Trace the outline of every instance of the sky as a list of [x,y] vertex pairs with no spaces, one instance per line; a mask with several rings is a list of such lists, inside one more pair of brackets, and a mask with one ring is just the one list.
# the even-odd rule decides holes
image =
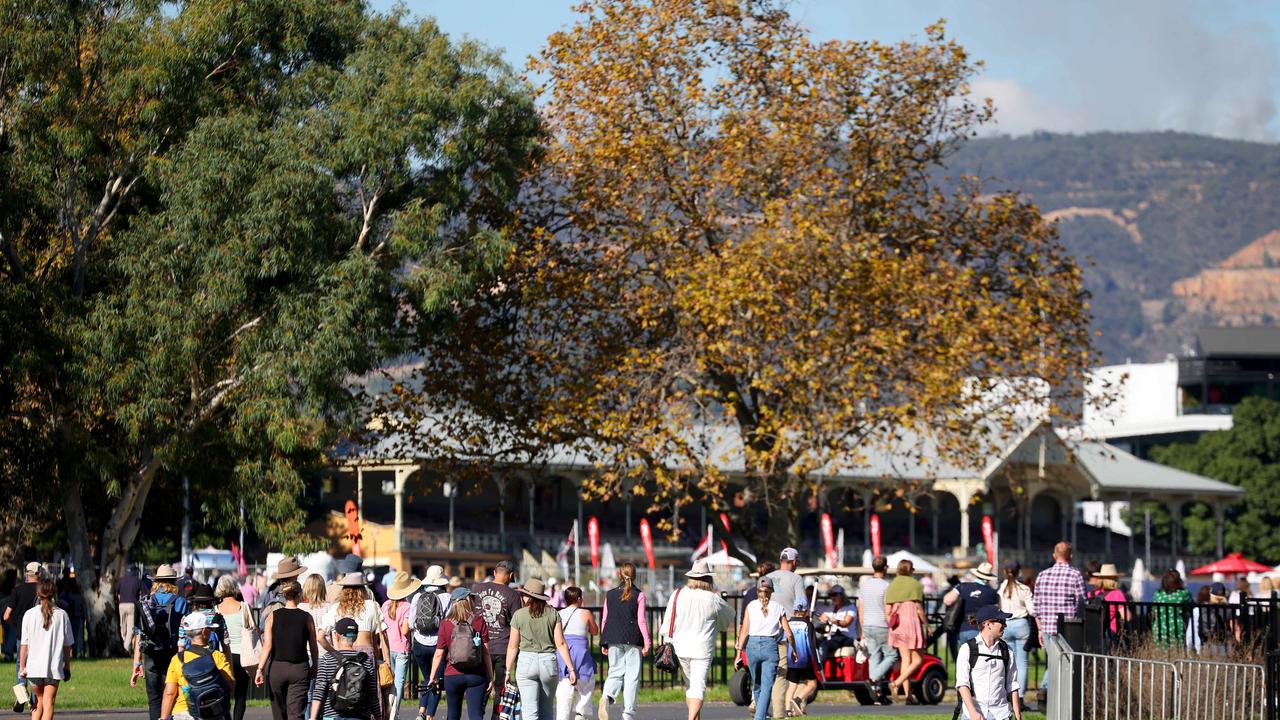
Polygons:
[[[1245,140],[1280,141],[1280,3],[1261,0],[933,0],[787,0],[791,13],[819,38],[901,40],[922,37],[924,26],[945,17],[949,33],[986,65],[972,83],[975,95],[994,99],[998,116],[990,131],[1019,136],[1036,130],[1063,132],[1177,130]],[[468,37],[500,50],[513,65],[522,66],[526,57],[538,50],[549,33],[573,23],[575,0],[404,0],[412,15],[435,17],[441,28],[451,35]],[[370,0],[375,9],[389,10],[394,0]]]

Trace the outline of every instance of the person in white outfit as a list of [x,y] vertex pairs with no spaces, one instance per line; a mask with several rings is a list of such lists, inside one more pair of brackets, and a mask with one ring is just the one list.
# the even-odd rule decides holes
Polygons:
[[591,638],[600,633],[592,612],[582,607],[582,591],[579,587],[569,586],[563,590],[562,595],[566,607],[558,611],[562,625],[562,630],[577,677],[576,684],[568,682],[568,667],[560,662],[560,679],[556,692],[556,720],[571,720],[576,716],[580,718],[589,718],[591,700],[596,684],[596,664],[591,652]]
[[1005,566],[1006,577],[998,592],[1001,611],[1010,616],[1003,637],[1014,653],[1019,691],[1024,697],[1024,705],[1027,685],[1028,659],[1027,641],[1031,638],[1031,619],[1035,617],[1034,599],[1032,589],[1020,580],[1021,566],[1016,560]]
[[1018,694],[1016,662],[1007,644],[1001,639],[1010,616],[993,606],[984,606],[975,615],[980,634],[960,645],[956,661],[956,686],[963,712],[962,717],[966,720],[1023,720]]
[[21,620],[21,642],[19,658],[19,675],[32,686],[33,702],[32,720],[51,720],[54,714],[56,694],[61,681],[70,679],[73,636],[68,614],[56,605],[56,588],[52,578],[43,577],[37,585],[37,604],[25,612]]
[[686,573],[687,583],[676,591],[668,604],[661,629],[665,633],[677,656],[687,684],[686,697],[688,720],[699,720],[706,688],[707,675],[716,647],[716,634],[730,626],[734,620],[733,610],[712,588],[713,575],[705,561],[699,561]]

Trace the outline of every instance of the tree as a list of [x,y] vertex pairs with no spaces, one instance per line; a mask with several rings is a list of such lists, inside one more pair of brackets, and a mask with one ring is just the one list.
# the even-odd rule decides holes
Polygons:
[[301,479],[359,414],[347,380],[401,353],[410,334],[436,327],[454,299],[500,265],[509,244],[501,232],[539,129],[530,94],[493,53],[470,43],[453,44],[431,23],[366,13],[362,4],[306,0],[250,2],[5,3],[0,10],[7,31],[0,47],[0,155],[7,171],[0,179],[0,242],[5,260],[0,293],[20,301],[0,311],[26,324],[4,359],[5,432],[30,429],[32,449],[4,457],[6,486],[43,472],[64,520],[80,587],[90,601],[100,648],[112,637],[103,620],[152,489],[167,478],[189,477],[210,524],[230,526],[244,497],[252,529],[275,547],[301,542]]
[[[1226,510],[1223,543],[1231,550],[1265,562],[1280,562],[1280,535],[1274,531],[1280,523],[1280,402],[1262,397],[1248,397],[1234,408],[1232,429],[1206,433],[1194,443],[1185,443],[1153,448],[1151,456],[1157,462],[1216,479],[1245,489],[1246,493],[1238,504]],[[1216,523],[1208,506],[1199,503],[1183,521],[1192,551],[1210,554],[1216,550]]]
[[[697,502],[728,511],[757,546],[777,547],[793,538],[804,499],[831,468],[856,466],[871,443],[904,445],[919,456],[934,448],[947,460],[975,462],[986,457],[993,437],[1012,428],[1019,402],[1044,402],[1074,388],[1091,358],[1082,277],[1033,206],[1008,193],[986,197],[970,178],[949,184],[938,177],[943,161],[991,112],[966,95],[974,64],[938,25],[916,44],[813,40],[777,3],[760,0],[594,0],[580,4],[577,24],[552,36],[531,68],[539,79],[549,141],[522,207],[519,248],[498,280],[460,305],[461,331],[428,343],[418,381],[400,386],[382,414],[411,443],[477,459],[548,457],[557,447],[583,454],[601,469],[583,488],[590,495],[643,494],[657,511]],[[745,490],[741,509],[726,500],[729,476]]]

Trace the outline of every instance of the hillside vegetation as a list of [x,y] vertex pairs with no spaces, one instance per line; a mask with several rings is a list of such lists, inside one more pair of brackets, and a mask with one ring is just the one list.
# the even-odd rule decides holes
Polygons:
[[1108,362],[1156,360],[1193,344],[1195,329],[1210,323],[1274,323],[1280,316],[1280,303],[1273,288],[1280,285],[1280,251],[1270,252],[1275,240],[1263,237],[1280,227],[1280,145],[1241,142],[1179,133],[1104,133],[1076,136],[1039,133],[1017,138],[983,138],[968,143],[950,162],[948,174],[974,174],[983,178],[985,190],[1019,189],[1033,197],[1048,218],[1057,222],[1064,244],[1085,264],[1099,346]]

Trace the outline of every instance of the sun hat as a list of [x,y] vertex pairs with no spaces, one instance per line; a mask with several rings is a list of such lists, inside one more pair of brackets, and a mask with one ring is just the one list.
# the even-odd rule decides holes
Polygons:
[[358,572],[352,572],[341,575],[336,581],[336,584],[341,587],[364,587],[366,582],[362,574]]
[[978,625],[988,621],[998,621],[1005,622],[1013,616],[1001,611],[998,606],[985,606],[978,609],[975,615],[975,620]]
[[692,568],[684,574],[685,576],[692,579],[698,579],[709,578],[713,576],[709,566],[705,561],[699,560],[693,564]]
[[406,572],[397,572],[391,584],[387,589],[386,593],[388,598],[394,600],[400,600],[411,595],[418,590],[422,586],[422,582],[413,578]]
[[158,581],[170,581],[178,579],[178,575],[172,565],[166,564],[160,564],[157,568],[155,575],[153,576],[153,580]]
[[978,565],[978,567],[971,571],[975,577],[988,583],[996,579],[996,575],[993,567],[990,562],[984,561]]
[[1115,579],[1121,576],[1116,565],[1112,563],[1107,563],[1102,565],[1098,571],[1092,574],[1092,577],[1100,579]]
[[344,575],[348,573],[361,571],[363,564],[363,560],[361,556],[353,554],[349,554],[335,562],[335,572],[339,575]]
[[798,560],[798,551],[792,547],[787,547],[780,552],[779,559],[783,561],[794,561]]
[[451,589],[463,586],[461,577],[457,575],[454,575],[449,578],[448,586]]
[[286,557],[278,562],[276,571],[273,577],[274,581],[297,577],[308,571],[307,568],[300,563],[296,557]]
[[436,588],[443,587],[448,584],[448,579],[444,574],[443,566],[438,565],[429,566],[426,574],[422,581],[422,586]]
[[215,599],[213,590],[208,584],[202,583],[196,583],[189,598],[190,601],[207,602],[211,602]]
[[337,620],[334,627],[334,631],[339,635],[348,638],[353,638],[358,637],[359,631],[358,624],[354,618],[344,617]]
[[198,611],[187,615],[181,621],[182,628],[188,633],[193,633],[212,627],[211,619],[206,611]]
[[546,588],[542,579],[535,577],[531,577],[525,581],[524,585],[519,588],[518,592],[536,600],[549,601],[549,597],[545,593]]

